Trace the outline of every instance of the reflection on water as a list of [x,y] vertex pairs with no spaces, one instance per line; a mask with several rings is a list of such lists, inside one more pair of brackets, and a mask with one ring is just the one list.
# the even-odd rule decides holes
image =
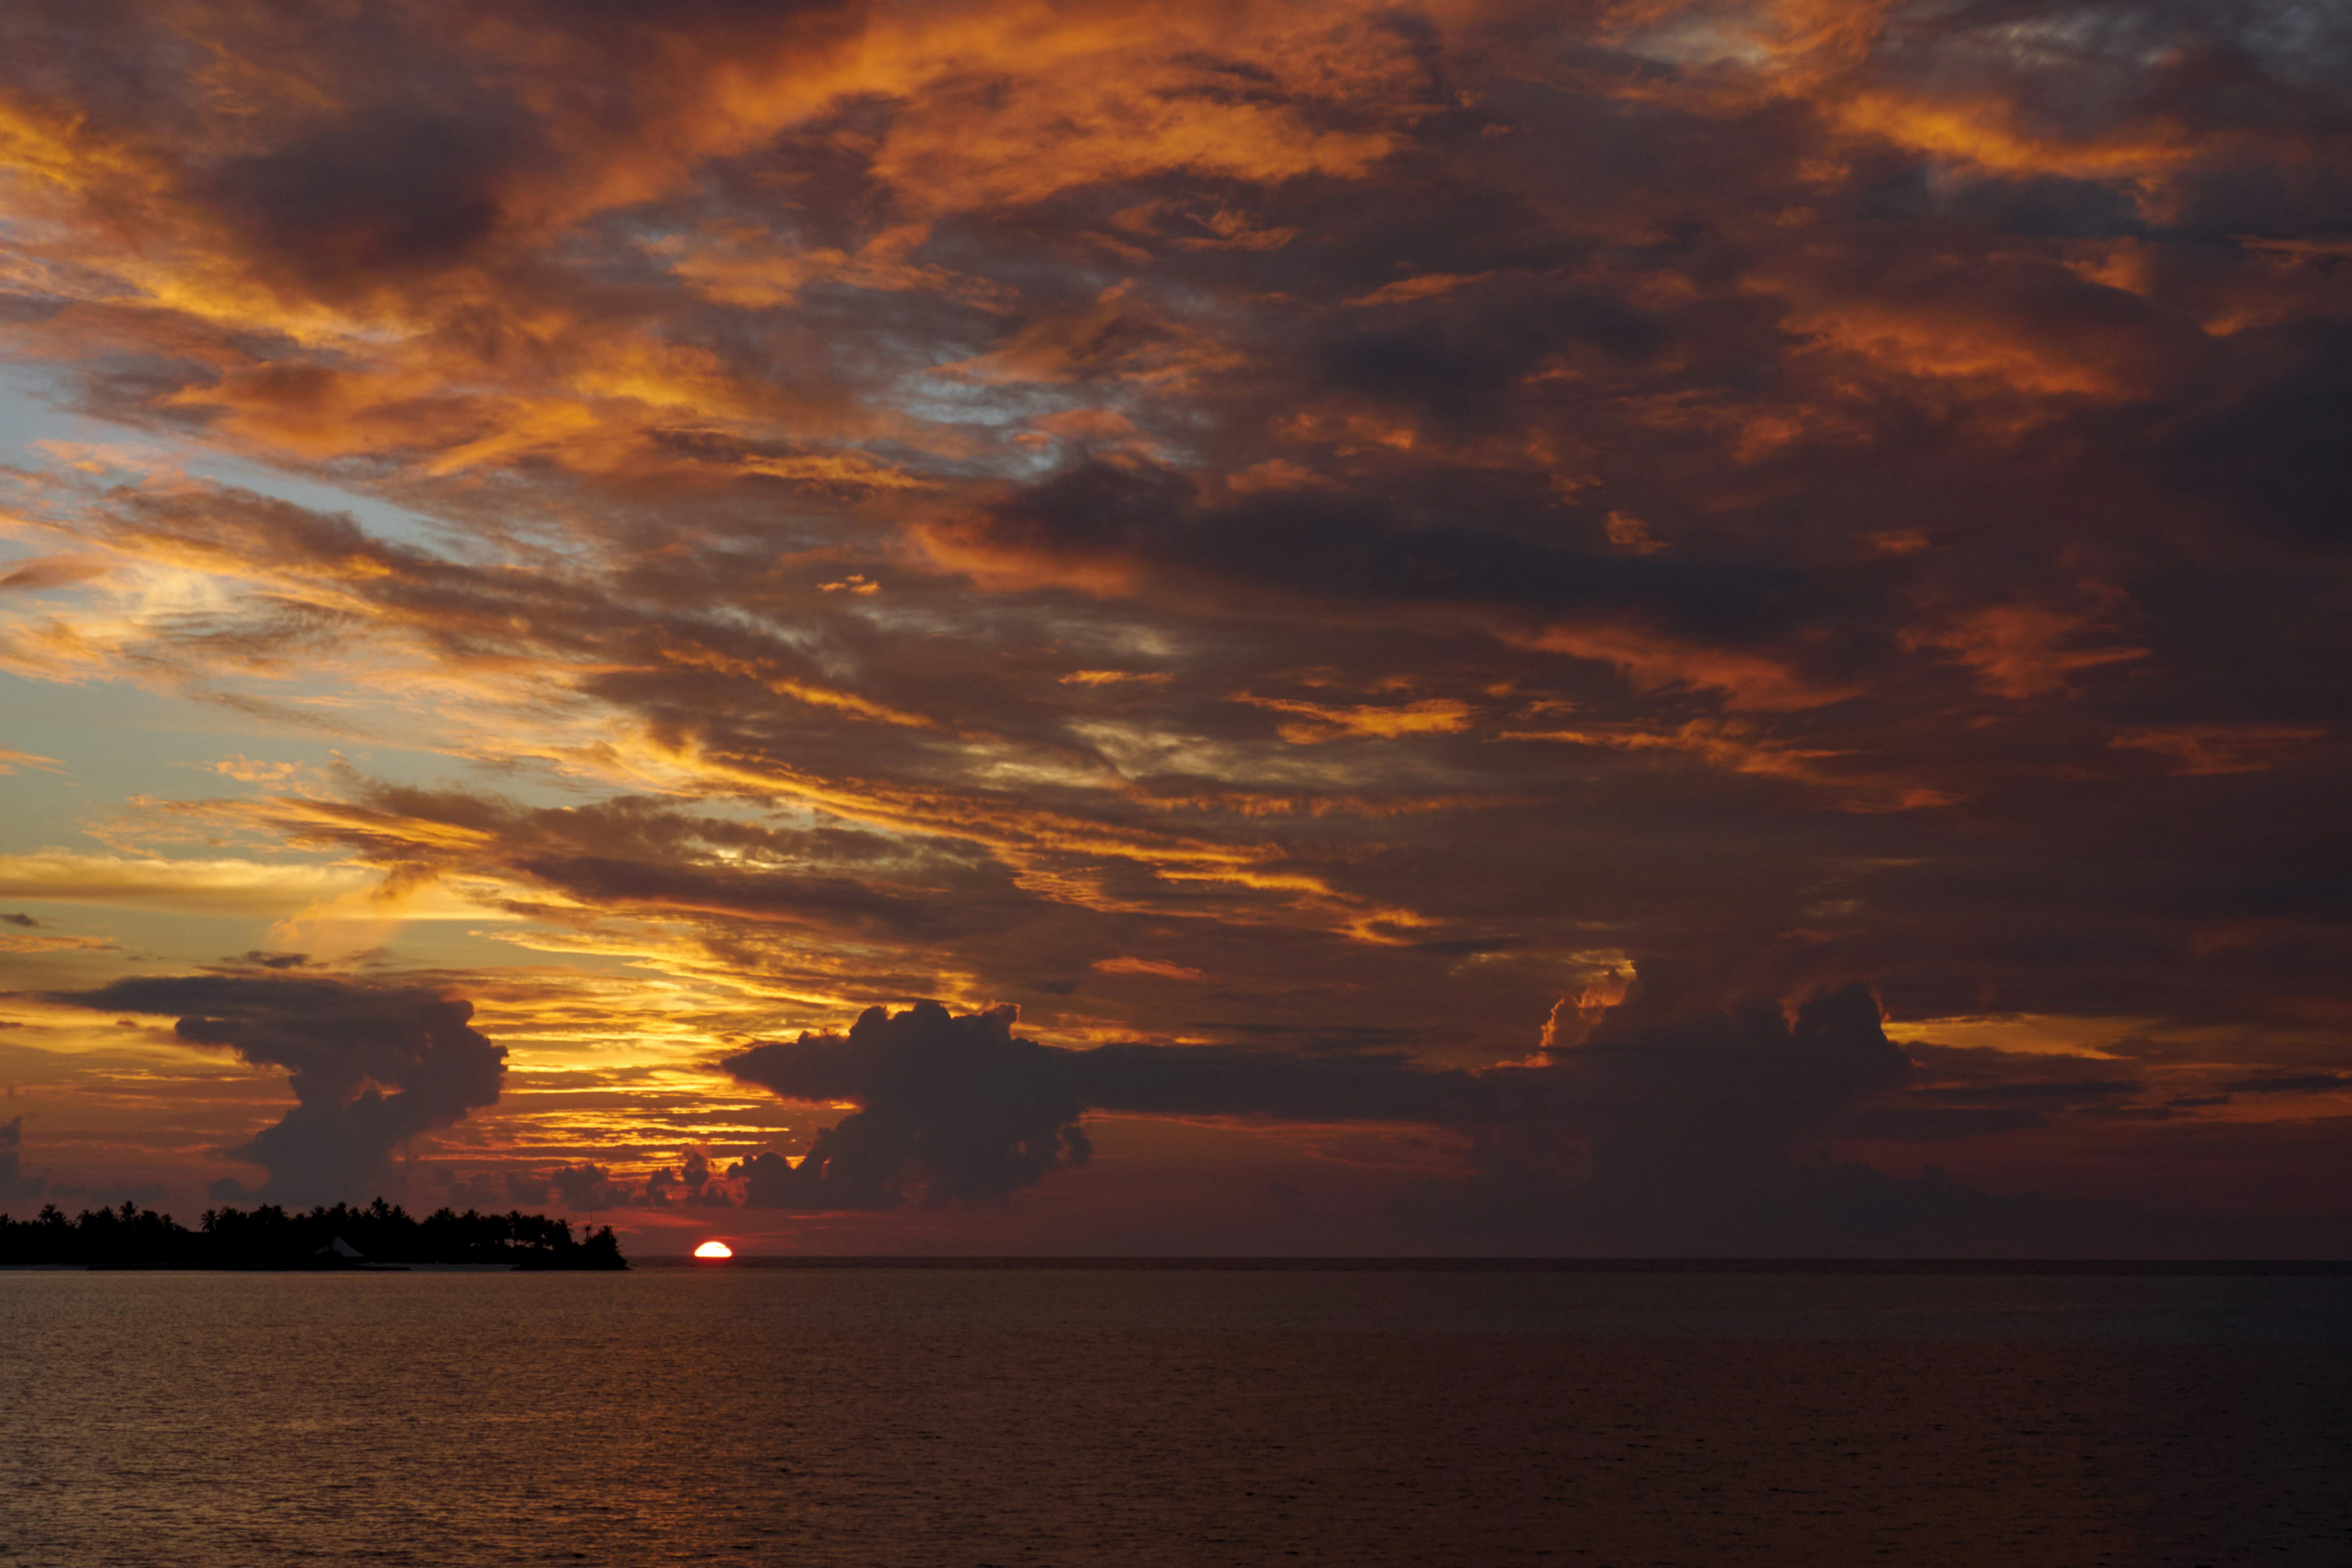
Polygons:
[[541,1563],[1043,1564],[1484,1563],[2328,1564],[2352,1558],[2352,1280],[652,1270],[620,1276],[5,1274],[0,1288],[0,1564]]

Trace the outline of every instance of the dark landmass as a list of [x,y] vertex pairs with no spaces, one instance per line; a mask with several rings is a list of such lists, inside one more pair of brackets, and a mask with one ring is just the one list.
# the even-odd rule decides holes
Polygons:
[[171,1215],[125,1203],[118,1208],[87,1210],[69,1219],[52,1204],[33,1220],[18,1221],[0,1214],[0,1266],[78,1266],[96,1268],[345,1269],[443,1265],[505,1266],[528,1270],[610,1270],[628,1268],[609,1226],[575,1239],[569,1221],[514,1212],[504,1215],[441,1209],[419,1220],[380,1197],[365,1207],[341,1205],[292,1213],[278,1205],[206,1210],[195,1230],[181,1226]]
[[738,1256],[715,1259],[679,1255],[640,1256],[637,1267],[824,1269],[1164,1270],[1666,1274],[1927,1275],[2168,1277],[2352,1277],[2352,1260],[1906,1258],[1477,1258],[1355,1257],[1041,1257],[823,1255]]

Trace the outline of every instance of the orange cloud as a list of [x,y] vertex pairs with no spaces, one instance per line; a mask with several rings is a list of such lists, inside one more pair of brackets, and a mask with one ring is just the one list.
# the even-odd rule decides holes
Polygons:
[[1277,732],[1293,744],[1313,744],[1343,738],[1393,739],[1412,735],[1454,733],[1468,728],[1472,711],[1466,704],[1448,699],[1424,699],[1403,704],[1337,706],[1257,696],[1237,691],[1229,700],[1302,717],[1311,722],[1282,725]]
[[1058,678],[1061,683],[1089,687],[1128,683],[1161,684],[1173,679],[1168,671],[1138,672],[1115,670],[1083,669],[1070,672]]
[[0,855],[0,896],[130,908],[277,916],[318,900],[373,887],[375,879],[362,868],[337,866],[269,864],[234,858],[170,859],[47,851],[30,854]]
[[1704,647],[1632,624],[1555,625],[1526,641],[1532,647],[1606,664],[1617,669],[1638,691],[1650,692],[1679,686],[1720,691],[1730,708],[1761,710],[1792,710],[1826,705],[1853,694],[1852,686],[1821,684],[1803,676],[1790,664],[1765,654]]
[[701,647],[672,645],[662,648],[662,658],[674,664],[758,681],[771,691],[813,706],[827,708],[856,717],[911,728],[932,728],[935,721],[923,716],[900,710],[853,693],[770,672],[774,668],[764,661],[746,660]]
[[2104,178],[2147,176],[2173,169],[2213,150],[2211,142],[2179,125],[2151,124],[2105,137],[2070,139],[2032,132],[2021,125],[2016,106],[2006,100],[1948,100],[1865,89],[1830,104],[1828,112],[1850,133],[1884,139],[1917,152],[1962,160],[2000,173]]
[[2327,727],[2315,725],[2210,724],[2144,727],[2118,732],[2109,742],[2111,747],[2152,752],[2171,761],[2176,775],[2200,776],[2265,771],[2294,758],[2331,733]]
[[1199,982],[1207,978],[1202,970],[1167,962],[1125,955],[1095,961],[1090,966],[1095,971],[1106,973],[1150,975],[1191,982]]
[[1638,555],[1652,554],[1666,548],[1664,542],[1654,538],[1643,520],[1612,510],[1606,518],[1606,533],[1611,544],[1622,552]]
[[1800,313],[1791,320],[1791,327],[1839,350],[1868,359],[1883,370],[1900,374],[1958,379],[1981,378],[2034,396],[2113,396],[2125,385],[2115,369],[2069,354],[2065,346],[2033,332],[2030,325],[1990,319],[1939,319],[1927,312],[1862,305],[1841,305]]
[[2095,617],[2026,604],[1987,606],[1961,616],[1940,628],[1906,632],[1903,639],[1909,647],[1940,649],[1976,672],[1982,686],[2002,696],[2021,700],[2064,690],[2074,672],[2147,658],[2148,649],[2119,646],[2072,647],[2063,645],[2100,627]]

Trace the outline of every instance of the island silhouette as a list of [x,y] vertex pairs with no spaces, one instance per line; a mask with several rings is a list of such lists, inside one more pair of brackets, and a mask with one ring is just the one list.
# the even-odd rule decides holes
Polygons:
[[70,1219],[53,1204],[27,1221],[0,1214],[0,1266],[78,1266],[97,1268],[343,1269],[460,1265],[499,1266],[527,1270],[615,1270],[629,1267],[609,1226],[575,1237],[569,1220],[520,1213],[456,1212],[446,1206],[420,1219],[380,1196],[363,1207],[341,1204],[299,1212],[275,1205],[205,1210],[194,1230],[179,1224],[172,1215],[126,1201],[118,1207],[88,1209]]

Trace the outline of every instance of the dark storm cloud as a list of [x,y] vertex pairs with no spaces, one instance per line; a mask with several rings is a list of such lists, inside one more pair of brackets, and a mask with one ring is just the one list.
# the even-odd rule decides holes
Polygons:
[[936,1003],[922,1003],[894,1016],[879,1006],[864,1012],[846,1036],[803,1035],[797,1041],[763,1044],[725,1061],[728,1072],[793,1100],[854,1101],[862,1108],[821,1133],[796,1167],[768,1152],[741,1165],[748,1204],[761,1207],[850,1209],[895,1207],[916,1187],[932,1202],[999,1200],[1064,1163],[1084,1164],[1091,1146],[1074,1124],[1085,1108],[1057,1053],[1010,1033],[1017,1011],[1008,1007],[956,1017]]
[[[552,1169],[510,1172],[503,1178],[514,1202],[542,1203],[555,1201],[571,1213],[590,1214],[622,1209],[726,1208],[737,1206],[744,1162],[723,1173],[713,1163],[707,1148],[688,1148],[675,1168],[656,1168],[640,1181],[593,1161]],[[773,1155],[761,1157],[782,1165]]]
[[2334,1073],[2280,1075],[2234,1079],[2220,1086],[2225,1094],[2299,1094],[2340,1092],[2352,1088],[2352,1075]]
[[[2266,333],[2274,360],[2270,375],[2231,391],[2165,431],[2158,458],[2189,494],[2267,532],[2335,550],[2352,543],[2352,480],[2339,457],[2342,432],[2352,416],[2352,288],[2347,288],[2330,320],[2296,322],[2291,333]],[[2352,259],[2338,258],[2331,265],[2335,274],[2352,267]]]
[[1333,325],[1315,353],[1326,387],[1406,405],[1450,426],[1469,427],[1507,415],[1523,378],[1550,355],[1590,343],[1619,360],[1638,360],[1659,350],[1667,336],[1660,324],[1617,299],[1569,288],[1549,288],[1529,278],[1517,288],[1484,289],[1476,310],[1431,304]]
[[1469,1072],[1428,1070],[1394,1056],[1307,1057],[1215,1047],[1181,1047],[1115,1045],[1069,1054],[1069,1066],[1085,1103],[1095,1110],[1176,1116],[1256,1116],[1300,1121],[1453,1121],[1491,1115],[1492,1092]]
[[[1274,1025],[1251,1023],[1203,1021],[1197,1028],[1255,1039],[1296,1050],[1340,1052],[1409,1051],[1424,1041],[1423,1034],[1416,1029],[1371,1026],[1328,1026],[1311,1024]],[[1481,944],[1473,951],[1494,951],[1496,945]]]
[[95,1010],[179,1015],[174,1033],[189,1043],[229,1047],[249,1064],[285,1068],[298,1103],[282,1120],[226,1153],[265,1167],[268,1179],[250,1196],[297,1204],[365,1200],[394,1186],[392,1155],[420,1134],[452,1125],[499,1099],[506,1052],[469,1026],[473,1005],[425,988],[319,978],[194,975],[121,980],[93,991],[62,994],[56,999]]
[[[931,1202],[1002,1198],[1088,1153],[1076,1122],[1087,1112],[1435,1125],[1468,1134],[1473,1177],[1429,1185],[1402,1213],[1407,1224],[1433,1235],[1452,1226],[1523,1244],[1583,1246],[1612,1236],[1664,1245],[1748,1236],[1759,1246],[1841,1235],[1856,1224],[1850,1196],[1883,1232],[1903,1229],[1906,1186],[1865,1168],[1792,1164],[1791,1145],[1850,1106],[1908,1083],[1914,1068],[1885,1036],[1874,999],[1860,985],[1816,994],[1790,1016],[1762,998],[1725,1012],[1692,1001],[1687,987],[1642,981],[1578,1041],[1557,1041],[1530,1062],[1475,1073],[1423,1068],[1398,1058],[1307,1058],[1226,1048],[1127,1046],[1057,1050],[1013,1035],[1010,1006],[960,1017],[931,1003],[895,1015],[871,1008],[848,1033],[761,1045],[725,1061],[728,1072],[793,1100],[860,1107],[819,1138],[799,1165],[770,1152],[734,1165],[747,1205],[804,1209],[883,1208],[919,1195]],[[1907,1114],[1948,1119],[1912,1136],[1967,1138],[2038,1124],[2037,1106],[2093,1101],[2134,1085],[2077,1085],[2072,1093],[2020,1092],[2023,1112],[1927,1104]],[[1947,1185],[1938,1199],[1977,1212],[1981,1195]]]
[[2048,1127],[2048,1117],[2031,1106],[1924,1103],[1916,1098],[1859,1107],[1838,1119],[1834,1131],[1839,1138],[1901,1143],[1937,1143],[1975,1139]]
[[[1595,1105],[1595,1180],[1660,1188],[1685,1176],[1728,1186],[1745,1165],[1761,1168],[1776,1161],[1788,1136],[1816,1122],[1860,1092],[1901,1084],[1913,1071],[1907,1058],[1885,1037],[1877,998],[1860,983],[1818,993],[1795,1008],[1793,1020],[1775,999],[1753,997],[1723,1011],[1706,1005],[1706,993],[1658,964],[1641,965],[1622,1002],[1606,1011],[1580,1043],[1552,1045],[1549,1058],[1587,1090]],[[1614,1122],[1632,1107],[1646,1107],[1651,1114]]]
[[540,1187],[540,1201],[545,1201],[551,1194],[566,1209],[574,1213],[595,1213],[608,1209],[627,1206],[639,1192],[614,1180],[611,1170],[592,1162],[556,1169]]
[[[1624,1003],[1602,1014],[1580,1042],[1549,1045],[1542,1069],[1496,1069],[1547,1083],[1539,1114],[1475,1130],[1470,1178],[1425,1183],[1399,1205],[1396,1216],[1409,1230],[1457,1247],[1734,1256],[2158,1251],[2212,1247],[2203,1232],[2141,1206],[2032,1194],[1994,1194],[1951,1179],[1937,1165],[1907,1177],[1834,1158],[1812,1142],[1833,1137],[1945,1142],[2000,1136],[2043,1125],[2045,1110],[2064,1107],[2095,1116],[2137,1083],[2077,1084],[2067,1093],[2035,1086],[1979,1085],[1969,1105],[1918,1092],[1919,1071],[1885,1035],[1876,1001],[1859,984],[1817,993],[1790,1015],[1766,998],[1720,1010],[1690,1001],[1694,988],[1667,971],[1650,984],[1638,976]],[[1575,1019],[1555,1017],[1555,1031],[1575,1034]]]
[[733,1206],[737,1200],[728,1187],[717,1179],[719,1175],[705,1149],[688,1149],[677,1171],[658,1170],[647,1180],[644,1200],[652,1207],[690,1207],[720,1208]]
[[371,105],[290,145],[223,164],[200,189],[258,252],[279,259],[324,293],[364,283],[381,275],[441,268],[462,261],[495,232],[502,215],[497,178],[528,144],[530,129],[515,106],[493,101],[444,108],[419,103]]
[[1491,1095],[1472,1074],[1420,1069],[1398,1058],[1310,1058],[1218,1047],[1106,1047],[1082,1052],[1045,1047],[1011,1033],[1018,1012],[1009,1005],[960,1016],[931,1002],[896,1014],[869,1008],[845,1036],[805,1034],[795,1041],[761,1044],[722,1063],[731,1075],[797,1101],[849,1101],[861,1108],[820,1135],[796,1167],[771,1152],[737,1166],[752,1207],[887,1208],[919,1194],[930,1202],[998,1199],[1035,1183],[1058,1165],[1085,1163],[1091,1147],[1076,1123],[1087,1110],[1177,1116],[1254,1116],[1307,1121],[1442,1121],[1486,1116]]
[[[629,137],[677,135],[698,76],[725,58],[740,64],[813,38],[807,26],[856,8],[797,3],[668,5],[656,24],[634,6],[527,4],[504,12],[499,41],[478,36],[467,48],[436,8],[375,5],[330,16],[194,0],[114,0],[92,6],[34,0],[0,23],[12,84],[41,106],[72,104],[101,136],[162,132],[175,155],[157,168],[171,195],[225,226],[257,268],[329,296],[486,258],[485,241],[543,236],[552,188],[626,161]],[[263,80],[236,81],[236,69],[300,73],[300,89],[272,93]],[[243,137],[212,137],[223,106],[246,122]],[[192,68],[205,54],[236,64],[225,79]],[[498,43],[523,57],[501,58]]]
[[1709,1005],[1706,992],[1667,964],[1651,964],[1639,972],[1622,1002],[1602,1013],[1580,1040],[1559,1037],[1580,1032],[1563,1009],[1542,1068],[1499,1070],[1543,1091],[1541,1113],[1486,1132],[1473,1152],[1480,1174],[1458,1193],[1423,1194],[1438,1212],[1458,1207],[1464,1223],[1488,1229],[1613,1227],[1626,1234],[1695,1238],[1747,1226],[1785,1225],[1804,1201],[1789,1158],[1790,1144],[1859,1096],[1900,1086],[1913,1071],[1903,1053],[1885,1037],[1876,999],[1861,984],[1816,994],[1790,1016],[1769,997],[1754,997],[1724,1009]]
[[1772,568],[1615,556],[1455,521],[1408,520],[1381,498],[1288,494],[1216,503],[1200,493],[1195,480],[1172,469],[1095,462],[1068,471],[991,508],[976,532],[961,536],[1013,555],[1060,563],[1133,565],[1166,582],[1192,577],[1206,584],[1243,584],[1310,600],[1388,602],[1402,605],[1462,605],[1524,615],[1531,631],[1550,615],[1644,614],[1674,630],[1695,629],[1736,641],[1783,624],[1798,578]]
[[[1945,1142],[2045,1127],[2053,1114],[2071,1112],[2090,1115],[2116,1113],[2147,1092],[2149,1086],[2141,1079],[2080,1078],[2048,1080],[1994,1080],[1916,1085],[1899,1096],[1873,1098],[1853,1105],[1828,1123],[1825,1130],[1837,1139],[1896,1142]],[[1990,1068],[1996,1074],[2008,1063]]]

